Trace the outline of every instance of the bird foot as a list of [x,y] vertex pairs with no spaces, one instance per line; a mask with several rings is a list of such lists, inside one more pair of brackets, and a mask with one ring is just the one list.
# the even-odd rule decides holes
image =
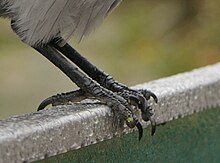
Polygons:
[[131,89],[127,87],[124,87],[124,89],[122,89],[117,93],[120,95],[128,101],[130,105],[134,106],[140,110],[141,110],[141,116],[144,121],[150,121],[151,125],[151,133],[152,137],[155,133],[156,129],[156,122],[152,115],[154,115],[152,107],[151,107],[148,102],[152,96],[152,99],[153,97],[155,103],[159,102],[158,101],[158,99],[156,95],[152,92],[145,89],[141,89],[137,90]]
[[157,100],[158,102],[156,95],[149,91],[145,90],[134,90],[129,88],[123,89],[122,89],[118,92],[113,92],[99,86],[95,86],[95,90],[94,87],[92,93],[85,91],[81,89],[78,90],[65,93],[58,94],[50,97],[46,99],[39,105],[38,110],[43,110],[46,106],[51,104],[53,106],[68,104],[70,102],[80,102],[85,99],[97,99],[106,104],[118,113],[119,113],[119,117],[121,117],[125,120],[128,127],[132,128],[137,127],[139,132],[139,141],[143,135],[143,131],[142,126],[138,119],[134,114],[134,109],[132,109],[132,105],[134,108],[139,109],[141,112],[142,119],[145,121],[150,121],[151,123],[151,129],[152,127],[151,135],[155,135],[154,134],[156,130],[156,123],[154,119],[152,118],[153,112],[151,106],[149,106],[148,101],[151,97],[152,97],[157,104]]

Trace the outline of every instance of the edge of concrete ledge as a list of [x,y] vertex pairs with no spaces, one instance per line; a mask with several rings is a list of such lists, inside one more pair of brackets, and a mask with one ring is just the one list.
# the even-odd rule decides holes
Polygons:
[[[34,161],[42,159],[72,150],[74,150],[118,136],[134,131],[124,126],[120,126],[121,123],[116,121],[110,108],[104,105],[92,103],[88,104],[88,103],[81,104],[68,105],[55,107],[51,109],[19,116],[15,116],[5,120],[0,120],[0,162],[15,162]],[[166,122],[208,109],[214,108],[220,106],[220,63],[196,69],[192,71],[153,81],[135,86],[133,88],[137,89],[141,88],[150,90],[158,96],[160,102],[156,105],[152,104],[155,111],[155,117],[158,124]],[[142,122],[145,129],[149,124],[145,122]]]

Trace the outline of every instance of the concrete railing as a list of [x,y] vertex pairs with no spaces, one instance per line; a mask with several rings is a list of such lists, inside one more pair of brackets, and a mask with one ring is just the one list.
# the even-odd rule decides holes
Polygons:
[[[34,113],[17,116],[4,120],[0,121],[0,163],[34,161],[42,159],[72,150],[76,150],[84,146],[95,144],[95,143],[128,133],[134,131],[125,126],[120,126],[118,122],[115,122],[111,109],[104,105],[92,103],[85,103],[83,104],[77,104],[53,107],[55,108]],[[145,88],[152,91],[158,96],[159,102],[158,104],[153,106],[155,111],[155,116],[157,124],[160,124],[166,122],[208,109],[214,108],[220,106],[220,63],[216,64],[166,78],[135,86],[134,88]],[[143,122],[145,128],[150,124]]]

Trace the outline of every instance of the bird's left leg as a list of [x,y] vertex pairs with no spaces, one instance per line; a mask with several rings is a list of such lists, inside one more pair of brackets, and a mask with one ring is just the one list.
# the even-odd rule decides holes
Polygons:
[[[81,55],[67,43],[61,38],[56,38],[50,42],[51,46],[52,46],[58,50],[73,62],[89,76],[96,81],[102,86],[120,95],[129,101],[130,101],[130,104],[137,106],[141,111],[143,120],[148,121],[150,120],[152,127],[152,134],[154,134],[156,125],[155,121],[152,117],[153,113],[151,107],[147,105],[149,104],[147,102],[152,96],[157,103],[157,98],[155,94],[154,95],[151,91],[145,90],[134,90],[120,83],[115,80],[109,75],[107,74],[103,71],[99,69],[85,58]],[[61,100],[62,99],[66,100],[65,96],[62,96]],[[72,93],[68,93],[68,97],[70,97]],[[75,97],[74,91],[73,93],[73,97]],[[71,98],[74,99],[76,98]]]

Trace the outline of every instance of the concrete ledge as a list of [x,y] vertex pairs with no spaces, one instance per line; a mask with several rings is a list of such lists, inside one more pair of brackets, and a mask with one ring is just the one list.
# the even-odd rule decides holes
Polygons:
[[[43,159],[47,157],[73,150],[112,138],[116,136],[120,136],[133,131],[125,126],[120,126],[120,123],[115,120],[112,115],[111,109],[104,105],[94,104],[78,104],[55,107],[52,109],[10,118],[9,119],[0,121],[0,163],[33,161]],[[201,111],[205,109],[209,109],[220,106],[220,63],[198,69],[197,69],[187,73],[184,73],[150,82],[145,84],[141,84],[134,87],[135,88],[145,88],[154,92],[159,97],[159,104],[154,106],[156,119],[158,124],[189,115]],[[146,127],[150,124],[143,122],[144,127]]]

